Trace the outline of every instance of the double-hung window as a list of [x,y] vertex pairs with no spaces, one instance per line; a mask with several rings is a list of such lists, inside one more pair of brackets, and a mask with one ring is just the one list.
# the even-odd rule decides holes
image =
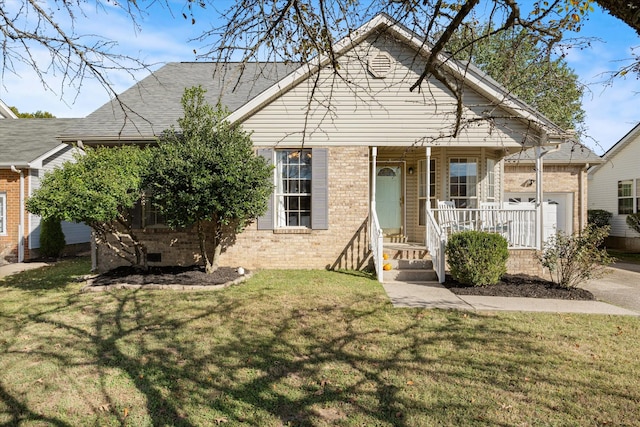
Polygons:
[[630,214],[640,212],[640,178],[638,179],[631,179],[618,181],[618,214]]
[[311,228],[312,164],[312,151],[308,149],[301,150],[296,149],[292,150],[282,150],[276,151],[276,227],[302,227]]
[[622,181],[618,181],[618,214],[632,214],[634,211],[634,201],[633,180],[624,180]]
[[268,202],[267,212],[258,218],[257,227],[261,230],[275,230],[286,233],[290,230],[295,233],[310,229],[324,230],[328,229],[329,222],[328,215],[328,170],[329,150],[325,148],[302,149],[298,148],[284,149],[272,149],[262,148],[257,150],[257,154],[263,157],[270,164],[274,165],[274,190]]
[[450,198],[455,204],[456,208],[472,208],[476,207],[477,197],[477,189],[478,169],[476,159],[464,158],[451,158],[449,162],[449,192]]
[[486,178],[487,186],[486,184],[487,192],[487,196],[486,198],[488,202],[496,202],[496,197],[495,192],[496,194],[495,175],[495,171],[496,163],[494,159],[487,159],[486,164],[487,169]]
[[0,235],[3,235],[7,233],[6,227],[6,193],[0,193]]

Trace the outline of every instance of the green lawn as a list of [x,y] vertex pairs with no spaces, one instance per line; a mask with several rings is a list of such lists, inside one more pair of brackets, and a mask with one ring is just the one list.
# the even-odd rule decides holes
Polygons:
[[640,418],[640,319],[630,317],[520,313],[494,314],[392,308],[378,282],[357,274],[317,271],[262,271],[242,285],[215,292],[121,291],[102,293],[78,293],[82,285],[72,278],[88,271],[87,260],[63,262],[46,270],[32,271],[0,281],[0,425],[40,426],[177,425],[185,426],[220,425],[280,426],[284,425],[413,426],[451,425],[562,426],[638,425]]
[[636,253],[613,250],[610,249],[606,251],[610,254],[609,255],[615,258],[619,261],[623,262],[627,262],[636,264],[640,264],[640,253]]

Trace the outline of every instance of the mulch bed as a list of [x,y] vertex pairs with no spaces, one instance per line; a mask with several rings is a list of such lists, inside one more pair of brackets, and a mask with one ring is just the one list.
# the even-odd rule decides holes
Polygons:
[[182,267],[176,266],[151,267],[145,271],[131,266],[122,266],[88,279],[84,291],[101,290],[117,288],[139,288],[162,289],[195,289],[218,288],[224,287],[241,282],[251,275],[247,270],[244,275],[239,274],[236,268],[230,267],[220,267],[213,273],[207,274],[203,267],[197,266]]
[[455,294],[462,295],[494,296],[511,297],[521,297],[555,299],[578,300],[594,300],[596,299],[592,293],[584,289],[578,288],[573,288],[569,289],[561,288],[552,282],[534,276],[518,275],[504,275],[501,281],[497,284],[489,286],[479,286],[477,287],[461,284],[454,280],[451,276],[447,276],[443,285]]

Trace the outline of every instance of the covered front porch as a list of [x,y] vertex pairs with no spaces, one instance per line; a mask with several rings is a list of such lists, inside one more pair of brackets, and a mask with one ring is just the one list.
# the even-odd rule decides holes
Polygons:
[[[422,247],[430,254],[439,282],[444,281],[444,250],[448,237],[453,233],[468,230],[477,230],[501,234],[507,241],[511,250],[535,250],[541,248],[542,242],[556,231],[556,208],[553,204],[536,202],[544,199],[542,193],[542,173],[536,179],[536,199],[528,202],[510,202],[504,200],[504,171],[503,162],[504,150],[481,147],[464,149],[447,147],[372,147],[370,152],[371,182],[370,240],[378,278],[382,282],[383,254],[386,245],[409,244],[413,247]],[[537,154],[537,169],[542,171],[542,158],[549,148],[540,147]]]

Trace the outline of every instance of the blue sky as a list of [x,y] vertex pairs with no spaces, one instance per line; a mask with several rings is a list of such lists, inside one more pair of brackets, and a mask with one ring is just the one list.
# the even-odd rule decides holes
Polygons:
[[[628,75],[609,82],[607,72],[618,69],[625,59],[631,58],[631,49],[636,46],[640,51],[640,39],[634,31],[620,21],[610,16],[596,7],[578,36],[593,38],[590,48],[570,50],[566,59],[588,88],[582,103],[586,113],[587,138],[582,141],[599,155],[615,143],[640,121],[640,109],[636,100],[640,89],[640,81],[636,75]],[[194,50],[200,46],[187,42],[203,29],[206,22],[206,14],[198,13],[196,26],[182,18],[180,9],[174,10],[175,19],[156,7],[142,23],[141,31],[136,31],[130,21],[114,10],[106,10],[96,14],[94,10],[87,10],[87,19],[79,20],[78,33],[93,33],[118,42],[118,50],[143,59],[148,63],[158,63],[157,67],[166,62],[195,60]],[[18,76],[5,72],[0,89],[0,98],[8,105],[17,107],[20,111],[31,112],[38,110],[48,111],[59,117],[83,117],[107,102],[110,96],[96,81],[84,80],[79,92],[71,88],[60,94],[61,75],[47,75],[47,81],[53,90],[48,89],[39,84],[37,76],[28,67],[17,64],[16,69]],[[135,83],[135,78],[143,78],[148,74],[143,71],[132,76],[122,72],[115,72],[108,75],[117,92],[121,92]]]

